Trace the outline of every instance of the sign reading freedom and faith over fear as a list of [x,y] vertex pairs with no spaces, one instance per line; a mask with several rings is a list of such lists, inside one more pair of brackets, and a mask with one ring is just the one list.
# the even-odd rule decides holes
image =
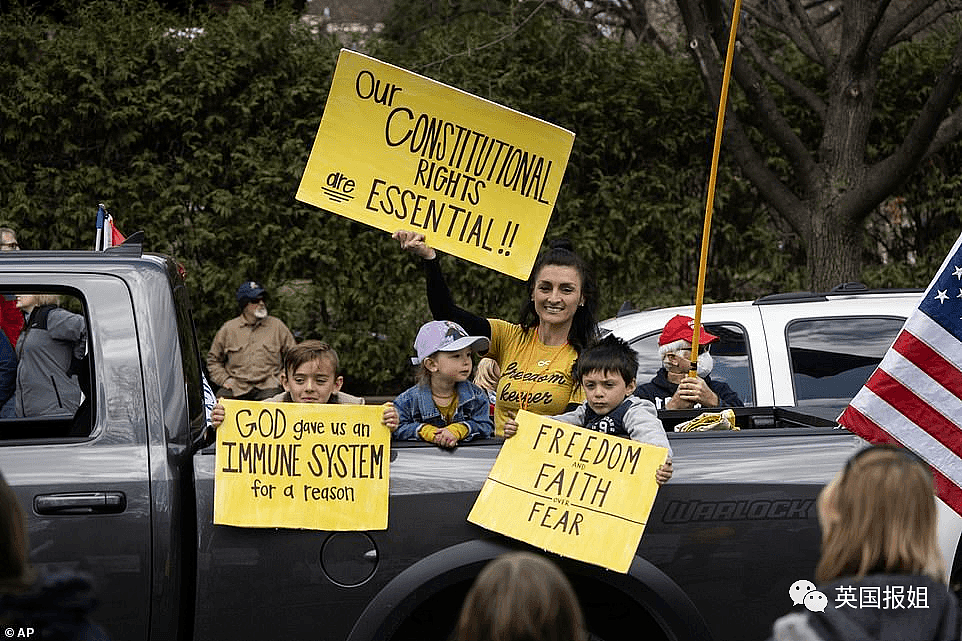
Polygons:
[[667,459],[667,449],[589,430],[522,410],[517,415],[518,430],[516,435],[506,440],[468,517],[473,523],[557,554],[626,573],[637,549],[657,492],[655,472]]
[[382,530],[387,528],[388,517],[390,433],[381,423],[383,406],[295,403],[275,403],[221,400],[226,416],[217,430],[214,509],[214,523],[246,527],[275,527],[328,530]]
[[296,196],[299,200],[388,232],[408,230],[424,233],[430,246],[523,280],[527,278],[539,250],[559,190],[575,136],[571,132],[459,90],[352,51],[341,50],[328,98],[315,141]]

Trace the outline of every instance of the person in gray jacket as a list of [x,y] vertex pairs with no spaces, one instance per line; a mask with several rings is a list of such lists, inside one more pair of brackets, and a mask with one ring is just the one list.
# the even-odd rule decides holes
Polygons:
[[86,326],[83,316],[59,307],[59,296],[47,294],[18,294],[17,305],[28,318],[17,342],[16,349],[18,360],[15,399],[17,417],[26,417],[56,415],[73,416],[81,402],[81,390],[77,377],[71,374],[71,366],[84,357],[86,350]]

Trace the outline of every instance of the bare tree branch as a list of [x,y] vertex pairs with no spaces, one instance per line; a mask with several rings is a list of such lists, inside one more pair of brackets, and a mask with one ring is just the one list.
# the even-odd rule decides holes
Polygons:
[[653,45],[666,52],[671,51],[672,47],[655,27],[654,22],[649,14],[645,0],[596,0],[592,2],[581,0],[555,0],[558,6],[568,13],[586,22],[600,27],[607,37],[615,37],[623,43],[630,45],[637,43],[645,43]]
[[[839,18],[842,14],[842,6],[845,6],[836,0],[810,0],[801,6],[811,17],[812,23],[819,29]],[[821,15],[816,15],[812,16],[816,9],[822,11]]]
[[947,63],[915,122],[911,126],[899,148],[888,157],[870,168],[863,184],[846,195],[846,199],[866,199],[877,203],[904,181],[935,143],[940,142],[938,136],[946,137],[960,127],[958,110],[946,119],[942,116],[962,88],[962,35],[954,47],[952,58]]
[[[809,222],[806,218],[801,201],[767,165],[766,156],[760,153],[752,143],[739,116],[731,107],[726,114],[724,133],[725,137],[725,147],[731,150],[742,170],[763,196],[799,234],[804,234],[808,228]],[[722,61],[709,32],[721,38],[717,25],[711,24],[703,12],[699,0],[679,0],[679,6],[686,22],[691,40],[691,52],[705,80],[711,98],[717,106],[720,92]],[[735,68],[748,66],[742,63],[736,63]]]
[[826,106],[824,101],[817,93],[784,72],[781,68],[774,64],[770,60],[760,48],[748,32],[742,34],[739,38],[754,61],[764,72],[770,76],[790,93],[798,98],[806,104],[822,118],[824,118]]
[[514,26],[502,36],[494,40],[475,47],[450,54],[442,59],[423,65],[420,69],[429,69],[433,67],[441,65],[450,60],[462,56],[470,55],[475,52],[483,50],[496,45],[510,38],[523,28],[526,23],[530,20],[544,7],[552,1],[550,0],[542,0],[521,22]]
[[806,38],[799,37],[799,33],[797,31],[790,29],[787,21],[778,19],[750,5],[742,5],[743,10],[754,19],[767,28],[782,34],[792,42],[801,51],[809,58],[816,62],[821,63],[821,55],[811,44]]
[[838,19],[842,14],[842,10],[837,7],[833,7],[828,11],[827,11],[819,18],[815,22],[815,26],[820,29],[826,25]]
[[832,56],[819,35],[816,28],[811,21],[807,12],[801,4],[800,0],[789,0],[789,6],[792,13],[798,23],[808,42],[810,42],[812,47],[817,53],[817,60],[825,67],[830,67]]
[[[896,151],[870,166],[865,165],[871,126],[877,115],[875,102],[881,61],[894,44],[938,30],[945,16],[962,14],[961,0],[743,0],[744,23],[739,35],[732,78],[748,103],[750,110],[727,108],[723,146],[765,200],[806,243],[812,282],[825,286],[836,277],[859,278],[860,258],[850,249],[864,234],[864,219],[926,159],[962,136],[962,106],[949,111],[962,91],[962,36],[958,40],[950,60],[940,72],[926,102]],[[712,103],[718,104],[732,0],[675,0],[686,28],[692,56]],[[644,22],[650,17],[638,8],[645,0],[576,0],[587,9],[607,7],[606,15],[637,34],[640,28],[626,12],[634,11]],[[779,60],[797,60],[798,53],[825,70],[821,79],[806,83]],[[795,111],[781,97],[784,93],[811,110],[818,122],[789,120]]]
[[[785,119],[764,82],[751,65],[744,63],[737,54],[734,60],[732,72],[739,85],[753,106],[759,125],[779,147],[796,170],[796,176],[806,191],[814,188],[811,179],[814,162],[811,155],[800,138]],[[709,16],[718,63],[713,74],[716,78],[715,83],[720,87],[723,67],[720,62],[727,44],[728,33],[731,23],[724,11],[719,11],[713,16]],[[714,92],[713,98],[717,103],[721,88]]]
[[936,7],[931,8],[926,10],[910,23],[900,30],[894,32],[894,35],[888,37],[889,46],[893,46],[901,42],[909,41],[919,34],[926,32],[944,16],[959,12],[960,6],[955,6],[950,2],[945,2]]
[[923,161],[938,153],[948,144],[957,139],[962,132],[962,107],[958,107],[943,120],[923,158]]
[[[850,23],[844,31],[858,35],[855,45],[847,50],[852,65],[860,67],[866,64],[868,60],[876,60],[876,56],[871,54],[872,44],[876,39],[876,35],[891,0],[849,0],[847,6],[855,5],[851,11],[845,12],[843,20]],[[868,16],[868,21],[864,24],[855,24],[863,16]],[[870,10],[872,3],[876,3],[874,12]],[[843,38],[843,48],[847,41]],[[861,8],[867,4],[869,8]],[[860,2],[865,4],[859,6]]]
[[809,232],[811,221],[803,201],[788,187],[780,179],[767,165],[764,158],[757,153],[737,117],[733,116],[730,124],[725,127],[727,145],[734,156],[738,165],[756,188],[764,200],[785,219],[795,232],[804,237]]
[[[897,38],[902,41],[907,37],[919,33],[938,18],[953,10],[950,2],[939,1],[933,4],[932,0],[916,0],[901,8],[897,12],[893,12],[890,18],[879,31],[878,40],[881,47],[886,48],[895,43]],[[917,24],[909,28],[922,14],[932,14],[923,20],[919,20]]]
[[762,80],[749,65],[735,61],[733,68],[733,74],[742,90],[754,106],[759,125],[783,152],[795,170],[795,175],[804,191],[811,191],[814,187],[812,177],[815,166],[815,162],[806,146],[783,116],[776,103]]

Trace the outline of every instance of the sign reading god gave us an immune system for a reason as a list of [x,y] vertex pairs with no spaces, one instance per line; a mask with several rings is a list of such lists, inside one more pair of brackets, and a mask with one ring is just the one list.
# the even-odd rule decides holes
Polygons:
[[225,409],[225,421],[218,427],[214,493],[214,523],[244,527],[275,527],[329,530],[380,530],[387,529],[390,443],[390,432],[381,424],[382,406],[297,403],[278,403],[220,400]]
[[423,233],[432,247],[521,279],[527,279],[539,249],[559,190],[575,135],[564,129],[459,90],[349,50],[341,50],[326,105],[296,199],[385,231],[410,230]]

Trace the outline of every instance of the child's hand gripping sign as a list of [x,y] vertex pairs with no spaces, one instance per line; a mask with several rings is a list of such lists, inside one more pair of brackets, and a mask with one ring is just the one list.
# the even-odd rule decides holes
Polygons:
[[246,527],[277,527],[328,530],[375,530],[387,528],[389,483],[390,431],[382,425],[383,406],[324,404],[274,403],[222,400],[226,420],[217,428],[214,523]]
[[657,492],[655,472],[666,460],[668,452],[665,448],[607,435],[521,410],[517,415],[518,433],[505,442],[468,518],[471,522],[560,555],[595,564],[623,573],[627,572],[639,543]]

